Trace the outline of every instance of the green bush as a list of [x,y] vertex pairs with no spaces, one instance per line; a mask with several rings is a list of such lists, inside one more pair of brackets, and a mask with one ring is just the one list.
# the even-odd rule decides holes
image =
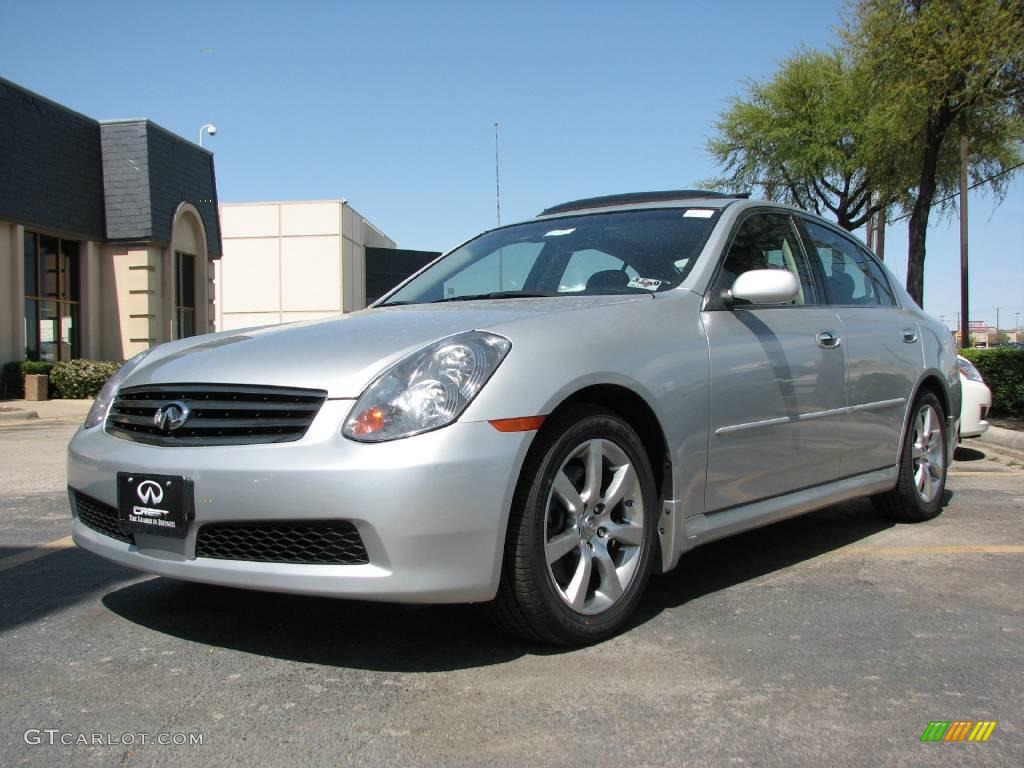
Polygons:
[[1024,416],[1024,350],[1004,348],[961,350],[960,354],[971,361],[978,369],[992,393],[992,410],[996,415],[1017,416]]
[[55,364],[50,375],[50,379],[56,391],[56,397],[64,399],[86,399],[96,397],[105,382],[121,367],[122,363],[107,361],[78,359],[67,361],[62,361]]
[[20,365],[20,371],[22,375],[49,375],[53,367],[53,364],[45,361],[37,361],[25,360]]

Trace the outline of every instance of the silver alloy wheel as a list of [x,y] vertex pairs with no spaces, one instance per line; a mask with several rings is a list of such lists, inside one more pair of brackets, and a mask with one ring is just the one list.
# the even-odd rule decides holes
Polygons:
[[941,426],[941,416],[931,404],[924,404],[916,415],[913,434],[912,455],[914,481],[920,498],[926,503],[930,503],[937,495],[941,486],[944,469],[944,450]]
[[644,498],[636,470],[623,450],[613,442],[605,439],[593,439],[582,443],[570,453],[555,475],[545,509],[545,550],[548,574],[562,600],[577,613],[593,615],[606,611],[620,599],[637,573],[645,534],[644,519]]

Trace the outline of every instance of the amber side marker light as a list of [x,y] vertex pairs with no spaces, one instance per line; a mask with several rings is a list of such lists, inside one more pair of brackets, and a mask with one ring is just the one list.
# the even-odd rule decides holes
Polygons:
[[530,431],[539,429],[545,420],[546,416],[535,416],[531,417],[523,417],[493,420],[489,421],[490,425],[497,430],[501,432],[515,432]]

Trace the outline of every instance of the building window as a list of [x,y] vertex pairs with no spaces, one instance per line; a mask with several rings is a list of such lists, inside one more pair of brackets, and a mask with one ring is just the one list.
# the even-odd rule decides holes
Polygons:
[[79,326],[80,308],[79,243],[26,231],[24,237],[25,341],[25,359],[53,362],[80,357],[80,330]]
[[185,338],[196,334],[195,323],[196,302],[195,255],[181,252],[175,252],[175,338]]

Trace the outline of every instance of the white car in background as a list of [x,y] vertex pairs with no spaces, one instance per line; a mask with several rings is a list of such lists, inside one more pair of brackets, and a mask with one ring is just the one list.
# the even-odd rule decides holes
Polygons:
[[960,439],[978,437],[989,429],[989,424],[986,419],[991,405],[991,392],[977,368],[967,359],[958,355],[957,359],[960,376],[962,399],[960,429]]

